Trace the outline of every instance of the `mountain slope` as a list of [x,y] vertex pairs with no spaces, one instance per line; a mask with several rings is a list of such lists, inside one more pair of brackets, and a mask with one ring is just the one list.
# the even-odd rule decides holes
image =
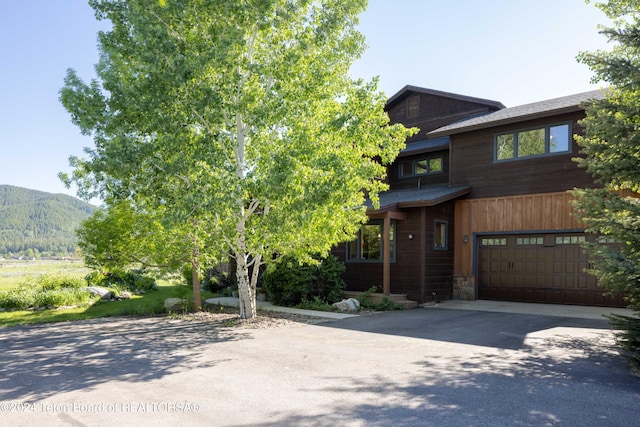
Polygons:
[[71,254],[75,251],[77,240],[75,233],[75,229],[98,208],[73,197],[62,194],[55,194],[7,185],[0,185],[0,255],[17,254],[22,254],[29,249],[51,255],[65,256]]

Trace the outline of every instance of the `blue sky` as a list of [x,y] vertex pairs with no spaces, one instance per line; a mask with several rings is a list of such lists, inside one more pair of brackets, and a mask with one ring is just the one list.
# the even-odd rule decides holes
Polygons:
[[[370,0],[368,9],[361,17],[360,29],[367,39],[368,50],[352,69],[353,76],[369,79],[379,75],[380,89],[390,96],[407,84],[500,101],[508,107],[590,90],[600,86],[590,84],[591,70],[574,60],[579,51],[607,49],[606,39],[598,33],[597,26],[608,22],[603,13],[583,0]],[[58,171],[70,172],[67,159],[72,155],[83,155],[83,147],[92,147],[92,139],[81,135],[57,99],[67,68],[74,68],[86,81],[94,77],[93,66],[97,61],[96,33],[106,24],[97,22],[86,0],[29,0],[4,2],[0,15],[0,183],[56,193],[75,195],[74,189],[66,189],[57,177]]]

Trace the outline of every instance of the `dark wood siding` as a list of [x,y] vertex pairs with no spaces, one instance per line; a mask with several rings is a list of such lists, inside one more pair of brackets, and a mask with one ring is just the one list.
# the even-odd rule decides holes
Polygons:
[[[439,299],[451,298],[452,293],[454,250],[454,202],[446,202],[434,207],[414,208],[405,210],[407,220],[396,222],[396,261],[391,264],[391,293],[407,294],[408,298],[422,303],[432,301],[434,291]],[[382,289],[382,263],[369,263],[347,262],[344,277],[348,290],[365,291],[374,286]],[[434,234],[435,220],[448,221],[447,250],[434,249]],[[341,244],[332,252],[344,262],[346,245]]]
[[[423,187],[428,185],[443,184],[448,183],[449,179],[449,154],[448,150],[442,150],[440,151],[430,152],[398,158],[395,163],[388,168],[387,181],[390,186],[390,190],[406,189],[411,188],[417,188],[419,185]],[[428,174],[406,177],[400,177],[400,168],[406,162],[410,162],[421,159],[435,158],[433,157],[443,157],[443,172],[439,173]]]
[[575,187],[594,187],[593,178],[580,167],[571,159],[579,155],[579,147],[573,140],[571,153],[502,162],[494,162],[494,134],[502,132],[566,122],[573,123],[572,134],[583,132],[577,121],[585,116],[582,112],[553,117],[552,119],[542,119],[511,125],[460,134],[452,136],[450,165],[452,171],[450,184],[454,186],[469,185],[473,188],[469,198],[493,197],[556,192],[569,190]]
[[410,142],[427,139],[426,134],[430,131],[459,120],[470,115],[497,110],[481,103],[476,103],[458,99],[428,94],[421,94],[408,92],[406,96],[396,101],[388,110],[389,117],[392,123],[402,123],[408,127],[418,127],[421,131],[406,141]]

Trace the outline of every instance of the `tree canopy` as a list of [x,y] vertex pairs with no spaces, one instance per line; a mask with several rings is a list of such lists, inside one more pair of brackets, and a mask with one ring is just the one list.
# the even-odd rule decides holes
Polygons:
[[[610,0],[597,5],[612,19],[613,25],[601,30],[612,44],[612,50],[580,53],[579,59],[590,67],[595,73],[593,80],[611,84],[604,99],[591,101],[586,107],[586,118],[581,122],[585,127],[585,135],[576,139],[587,157],[578,159],[578,163],[593,175],[602,188],[574,191],[578,215],[590,231],[602,235],[600,243],[589,245],[588,249],[594,256],[594,273],[598,278],[601,285],[613,291],[624,292],[631,308],[640,313],[640,0]],[[623,345],[636,355],[632,357],[640,367],[640,326],[636,320],[613,316],[614,324],[630,330]]]
[[387,188],[384,182],[385,165],[394,160],[410,131],[399,125],[391,125],[384,110],[385,96],[376,89],[376,83],[350,79],[349,67],[364,52],[364,39],[355,27],[366,0],[244,0],[166,0],[155,3],[141,0],[92,0],[97,18],[111,21],[111,30],[99,34],[100,60],[96,67],[97,79],[86,84],[74,71],[69,69],[60,99],[81,131],[94,137],[95,149],[87,150],[88,159],[72,158],[73,175],[64,179],[77,182],[82,197],[100,196],[109,205],[125,199],[138,212],[152,213],[168,231],[184,224],[194,225],[194,235],[214,243],[202,250],[235,257],[242,317],[255,317],[256,267],[275,256],[290,255],[304,258],[316,253],[326,253],[332,245],[351,238],[366,219],[364,206],[367,197],[377,203],[377,193]]

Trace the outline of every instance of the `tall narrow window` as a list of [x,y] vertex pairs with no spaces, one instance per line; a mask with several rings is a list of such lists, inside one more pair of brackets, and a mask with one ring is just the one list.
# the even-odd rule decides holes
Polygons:
[[448,230],[448,225],[447,221],[441,220],[435,220],[434,225],[435,223],[434,232],[434,249],[445,250],[447,249]]

